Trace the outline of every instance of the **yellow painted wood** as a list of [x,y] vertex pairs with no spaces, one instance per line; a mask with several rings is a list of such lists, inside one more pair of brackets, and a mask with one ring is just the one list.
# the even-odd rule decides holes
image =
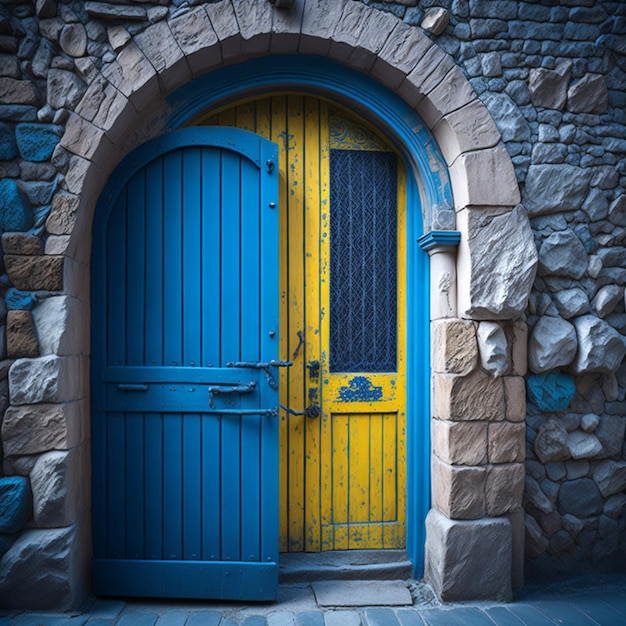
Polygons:
[[[294,366],[280,371],[280,402],[300,412],[312,401],[321,406],[321,418],[312,419],[280,413],[280,547],[281,551],[315,551],[336,549],[403,548],[405,540],[406,457],[405,446],[405,295],[405,241],[398,236],[398,371],[372,374],[332,373],[328,370],[329,303],[329,149],[392,150],[388,142],[367,123],[324,99],[302,94],[286,93],[245,101],[208,114],[198,123],[246,128],[279,144],[278,172],[280,179],[280,358],[293,360]],[[382,387],[382,400],[374,402],[341,402],[340,393],[356,375],[366,376],[372,386]],[[405,233],[405,170],[399,159],[398,200],[398,233]],[[311,379],[306,365],[314,360],[320,363],[319,379]],[[298,333],[305,339],[301,346]]]

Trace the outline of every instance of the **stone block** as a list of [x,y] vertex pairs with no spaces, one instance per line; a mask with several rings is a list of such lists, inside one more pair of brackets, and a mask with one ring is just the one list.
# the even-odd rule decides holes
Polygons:
[[185,56],[193,74],[196,76],[218,66],[221,62],[221,52],[217,37],[204,7],[197,7],[185,12],[169,21],[170,28]]
[[161,21],[154,24],[134,38],[135,42],[145,55],[157,72],[164,92],[169,92],[189,82],[193,75],[183,52],[166,21]]
[[137,21],[141,22],[147,20],[147,13],[146,8],[142,7],[123,4],[114,4],[109,2],[87,1],[85,4],[85,9],[90,16],[106,20],[120,20]]
[[451,520],[441,513],[433,509],[428,514],[426,520],[426,533],[425,578],[442,601],[449,602],[469,600],[475,601],[481,599],[509,602],[512,597],[511,575],[512,561],[512,532],[509,520],[505,518],[468,521],[457,521]]
[[539,264],[540,275],[547,275],[562,276],[578,280],[582,278],[587,269],[588,258],[587,253],[582,242],[572,230],[569,229],[551,233],[542,243],[539,249]]
[[519,376],[526,376],[528,369],[528,326],[525,319],[519,319],[512,323],[509,334],[509,343],[511,350],[512,374]]
[[419,61],[415,68],[408,74],[398,90],[399,95],[404,99],[412,106],[417,106],[424,96],[435,87],[454,66],[454,61],[442,49],[435,45],[432,45]]
[[380,52],[389,38],[390,34],[398,25],[398,19],[389,13],[378,11],[359,3],[350,2],[345,4],[340,19],[332,28],[331,43],[328,54],[331,57],[357,70],[369,73]]
[[59,404],[44,404],[17,406],[12,406],[7,409],[2,424],[2,438],[5,457],[40,454],[54,450],[67,450],[77,445],[82,439],[81,409],[86,409],[78,402]]
[[567,92],[567,109],[574,113],[601,114],[605,112],[608,106],[608,92],[605,78],[600,74],[587,73],[579,80],[570,86]]
[[599,463],[592,471],[593,478],[599,489],[601,494],[605,498],[622,491],[626,488],[626,462],[620,461],[607,460]]
[[556,371],[553,371],[547,374],[533,374],[527,378],[527,383],[528,399],[532,403],[539,409],[544,412],[554,412],[564,410],[568,407],[574,396],[576,389],[573,377],[571,375]]
[[602,510],[604,502],[601,494],[596,483],[590,478],[581,478],[576,480],[563,482],[559,491],[557,503],[559,513],[562,515],[569,513],[580,518],[587,518],[599,514]]
[[14,362],[9,371],[9,382],[11,402],[12,406],[28,405],[40,403],[61,403],[74,400],[85,396],[84,365],[78,357],[60,357],[52,355],[32,359],[19,359]]
[[567,434],[567,444],[572,458],[576,460],[593,458],[597,457],[603,453],[602,445],[598,439],[594,434],[584,432],[580,430],[576,430]]
[[510,365],[508,355],[508,345],[506,335],[501,325],[497,322],[483,321],[478,326],[477,338],[482,368],[488,373],[494,376],[502,376],[510,369]]
[[526,387],[524,378],[521,376],[508,376],[504,378],[504,384],[506,408],[506,419],[511,422],[521,422],[525,420],[526,416]]
[[301,29],[300,52],[304,54],[315,54],[326,56],[330,47],[332,34],[336,24],[340,22],[346,4],[353,5],[354,3],[343,0],[337,0],[329,4],[326,0],[306,0],[302,18]]
[[544,535],[542,530],[537,521],[531,515],[526,515],[525,520],[525,554],[532,559],[538,558],[540,556],[545,552],[549,544],[548,540]]
[[60,611],[77,608],[86,595],[88,577],[85,565],[87,561],[84,547],[80,541],[80,535],[76,526],[66,528],[47,530],[33,529],[22,533],[3,557],[0,573],[0,605],[7,609],[54,610]]
[[572,61],[568,60],[560,62],[554,70],[542,68],[534,68],[530,70],[529,79],[529,88],[531,101],[534,106],[560,110],[564,108],[567,95],[567,87],[571,74]]
[[76,521],[80,508],[83,482],[84,468],[81,462],[83,456],[80,448],[67,451],[54,451],[43,454],[36,461],[30,473],[30,480],[33,496],[33,513],[35,524],[41,528],[51,528],[68,526]]
[[523,462],[525,459],[525,440],[526,428],[524,423],[497,422],[489,424],[488,441],[489,463],[512,463]]
[[272,11],[271,18],[271,26],[270,53],[275,54],[294,54],[298,52],[301,39],[301,29],[305,8],[305,2],[297,2],[287,11]]
[[434,45],[425,34],[418,29],[403,24],[397,26],[379,53],[371,71],[372,77],[384,84],[390,89],[395,90],[401,85],[407,75],[416,67],[420,60],[428,51]]
[[32,255],[39,255],[43,253],[43,243],[40,237],[36,235],[25,233],[6,232],[2,234],[2,249],[5,254]]
[[451,519],[476,519],[486,516],[486,502],[485,493],[487,473],[487,469],[483,467],[465,467],[455,466],[442,462],[436,457],[432,457],[432,497],[433,505]]
[[17,154],[17,150],[14,131],[10,126],[0,121],[0,161],[8,161],[14,158]]
[[106,150],[106,144],[109,142],[102,129],[75,114],[71,114],[66,127],[66,131],[61,141],[60,145],[71,153],[81,156],[91,161],[98,162],[98,151]]
[[25,231],[31,228],[33,224],[33,213],[29,202],[26,196],[20,189],[15,180],[6,178],[0,181],[0,230],[5,231]]
[[247,55],[254,55],[265,54],[269,51],[270,41],[273,36],[272,27],[272,22],[274,10],[270,3],[260,0],[252,0],[246,3],[233,2],[233,7],[238,24],[241,37],[242,38],[241,49],[242,54]]
[[0,534],[12,534],[20,531],[31,517],[32,511],[32,497],[30,485],[28,479],[22,476],[0,477]]
[[526,308],[531,289],[534,282],[537,264],[537,253],[530,224],[522,206],[518,205],[513,211],[501,214],[469,209],[457,214],[459,228],[462,233],[457,265],[458,303],[461,316],[476,320],[481,319],[497,320],[518,318]]
[[449,23],[450,15],[448,10],[442,7],[428,7],[425,11],[424,17],[420,25],[424,30],[436,37],[442,34]]
[[48,255],[64,255],[68,253],[71,241],[70,235],[49,235],[46,239],[44,251]]
[[63,291],[63,278],[64,256],[51,256],[41,255],[37,256],[3,255],[7,274],[11,282],[20,291]]
[[21,80],[9,77],[0,77],[0,104],[11,105],[28,105],[39,106],[41,103],[36,91],[34,83],[28,80]]
[[626,341],[624,337],[605,321],[593,315],[585,315],[575,319],[574,323],[578,339],[578,351],[571,369],[577,374],[601,372],[606,373],[613,373],[618,370],[626,354]]
[[55,110],[62,109],[73,110],[81,99],[87,88],[87,87],[80,77],[70,70],[52,68],[48,72],[47,83],[47,103]]
[[461,154],[450,167],[449,172],[454,195],[455,206],[458,212],[466,206],[488,207],[512,207],[518,204],[520,200],[520,193],[512,163],[503,146],[499,145],[494,147]]
[[432,451],[435,455],[448,464],[454,465],[481,466],[487,461],[487,422],[447,422],[449,421],[431,420]]
[[431,367],[434,372],[459,374],[464,375],[469,374],[476,369],[478,362],[478,348],[476,338],[476,329],[473,322],[455,319],[444,319],[431,322]]
[[46,229],[48,233],[58,235],[71,234],[75,225],[77,209],[80,203],[80,198],[64,191],[59,191],[54,197],[52,202],[51,211],[46,221]]
[[454,66],[432,90],[417,104],[417,112],[431,130],[440,119],[477,99],[476,94],[471,85],[459,68]]
[[569,365],[574,359],[578,346],[575,328],[572,324],[559,317],[542,316],[538,320],[530,334],[528,349],[529,366],[532,371],[539,374],[548,372],[555,369]]
[[7,313],[6,330],[7,356],[11,359],[15,359],[24,357],[29,358],[35,357],[39,355],[39,345],[31,311],[25,310],[9,310]]
[[33,311],[33,317],[39,339],[39,344],[42,355],[49,354],[55,354],[60,356],[80,354],[89,354],[89,341],[87,325],[88,314],[82,310],[82,305],[77,299],[69,296],[53,296],[42,300]]
[[432,131],[442,152],[447,164],[451,165],[459,155],[466,152],[494,147],[500,141],[500,133],[482,102],[475,100],[455,111],[444,116],[434,127]]
[[479,371],[467,376],[433,374],[433,417],[443,420],[458,421],[497,421],[505,419],[506,409],[503,378],[491,378],[483,372]]
[[205,7],[214,31],[216,33],[221,49],[223,59],[226,60],[239,57],[241,53],[242,39],[233,5],[230,0],[227,0],[222,2],[209,4]]
[[139,111],[153,105],[159,94],[159,85],[156,71],[144,54],[135,43],[131,41],[118,55],[117,60],[113,62],[103,69],[103,75],[120,91],[130,100]]
[[522,499],[524,491],[525,468],[523,463],[514,463],[510,464],[488,466],[486,481],[486,500],[487,514],[492,517],[498,517],[520,509],[522,505]]
[[71,57],[83,57],[87,52],[87,45],[88,41],[86,29],[80,22],[66,24],[61,31],[59,39],[59,44],[62,50]]
[[591,170],[566,164],[537,164],[529,167],[525,180],[523,203],[531,217],[559,212],[576,210],[580,209],[588,193]]
[[598,425],[594,433],[602,444],[604,452],[608,457],[620,455],[622,452],[622,447],[624,440],[626,428],[626,421],[624,417],[612,415],[602,415]]
[[518,107],[506,93],[493,93],[487,92],[481,95],[481,99],[493,117],[496,126],[504,142],[529,142],[531,139],[531,129],[528,122]]
[[8,310],[32,310],[37,301],[37,296],[31,293],[20,291],[12,287],[8,289],[5,295],[5,302]]
[[540,427],[534,443],[534,452],[542,463],[568,460],[571,456],[570,450],[567,444],[568,431],[560,420],[550,419]]

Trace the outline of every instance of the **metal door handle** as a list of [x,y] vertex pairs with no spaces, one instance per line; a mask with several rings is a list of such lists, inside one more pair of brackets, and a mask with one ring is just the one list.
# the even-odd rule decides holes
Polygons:
[[319,405],[313,402],[308,405],[303,411],[296,411],[292,409],[281,404],[278,406],[289,414],[296,416],[305,416],[313,419],[319,417],[320,413],[320,409]]

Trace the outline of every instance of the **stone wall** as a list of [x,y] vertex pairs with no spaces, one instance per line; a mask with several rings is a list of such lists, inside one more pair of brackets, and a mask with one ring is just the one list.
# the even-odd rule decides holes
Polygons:
[[[528,415],[526,423],[526,575],[531,577],[623,566],[626,549],[626,448],[623,444],[626,420],[626,318],[624,299],[626,272],[626,5],[620,2],[584,0],[541,2],[482,0],[367,2],[433,32],[439,45],[453,57],[491,113],[514,164],[524,206],[530,218],[539,255],[539,269],[528,307]],[[455,439],[462,458],[473,453],[468,441],[485,435],[478,425],[466,424],[467,434]],[[438,433],[436,429],[434,455],[442,455],[437,449]]]
[[[0,507],[0,605],[28,595],[33,607],[72,606],[88,584],[87,559],[75,557],[89,543],[88,458],[88,258],[77,255],[76,232],[89,233],[81,207],[94,202],[111,168],[128,149],[123,132],[139,122],[152,99],[223,63],[268,51],[339,55],[354,46],[350,64],[360,68],[359,57],[376,78],[405,97],[427,121],[449,163],[462,239],[459,255],[459,316],[433,322],[433,491],[436,508],[429,517],[431,554],[445,562],[476,541],[475,563],[485,563],[478,544],[496,539],[511,550],[510,523],[516,547],[522,546],[521,484],[526,463],[526,553],[529,573],[588,566],[590,556],[600,566],[619,556],[624,536],[626,465],[623,457],[626,371],[622,366],[625,344],[626,145],[626,11],[621,2],[579,0],[537,3],[509,0],[404,0],[362,3],[395,19],[376,21],[380,46],[364,28],[346,45],[346,32],[324,47],[335,23],[308,21],[309,37],[299,48],[297,36],[269,11],[269,3],[250,1],[272,25],[245,23],[245,15],[193,8],[231,3],[191,0],[85,2],[76,0],[5,0],[0,7],[0,229],[4,256],[0,286],[0,405],[3,460]],[[533,281],[535,256],[527,251],[527,214],[531,219],[540,266],[526,314],[530,332],[526,359],[526,319],[516,319],[527,304],[524,280]],[[503,145],[509,153],[522,194],[520,204],[513,174],[492,168]],[[397,19],[412,27],[387,48],[382,48]],[[412,71],[418,64],[433,73],[426,79]],[[525,427],[524,376],[530,399]],[[14,589],[16,580],[44,593]],[[486,396],[490,402],[479,414],[473,410]],[[511,554],[505,567],[491,571],[507,577]],[[496,123],[497,131],[476,96],[476,92]],[[448,576],[456,564],[449,562],[441,567]],[[505,177],[504,192],[492,188]],[[423,45],[424,32],[437,46]],[[82,184],[90,170],[90,189]],[[215,59],[205,50],[218,47]]]

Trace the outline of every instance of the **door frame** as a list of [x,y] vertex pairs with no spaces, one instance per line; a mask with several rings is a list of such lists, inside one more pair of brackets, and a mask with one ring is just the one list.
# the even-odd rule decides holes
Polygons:
[[423,575],[426,534],[425,521],[430,505],[430,350],[429,332],[430,314],[429,258],[416,242],[429,228],[434,205],[454,206],[447,166],[435,140],[417,113],[398,96],[372,79],[329,59],[299,55],[281,55],[253,59],[233,66],[224,67],[198,78],[180,88],[167,99],[173,112],[167,121],[168,128],[175,129],[193,124],[195,119],[213,109],[250,97],[291,89],[324,96],[352,109],[379,128],[392,142],[404,161],[407,169],[406,228],[407,374],[406,429],[407,479],[406,510],[407,552],[416,577]]

